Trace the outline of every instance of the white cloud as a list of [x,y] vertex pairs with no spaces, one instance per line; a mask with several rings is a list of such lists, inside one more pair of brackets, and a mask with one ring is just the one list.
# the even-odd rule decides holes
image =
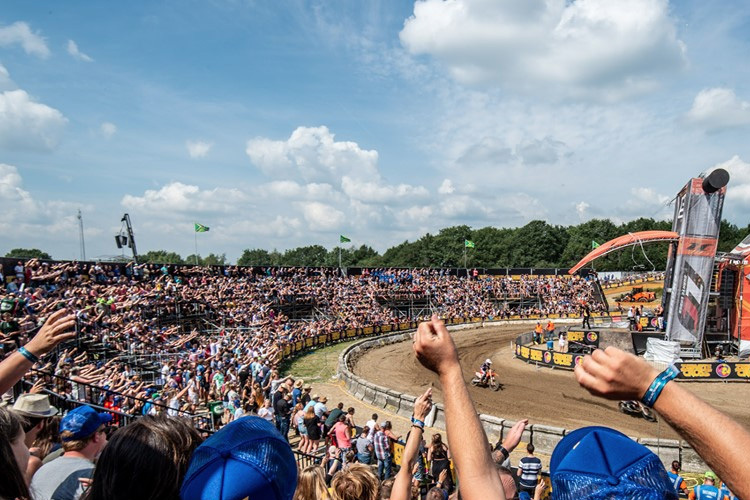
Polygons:
[[186,147],[188,151],[189,156],[194,159],[206,157],[214,144],[203,141],[197,140],[196,141],[188,140],[186,143]]
[[0,27],[0,47],[6,47],[17,44],[21,45],[27,54],[34,55],[42,58],[46,58],[51,54],[43,37],[36,33],[32,32],[28,24],[20,21],[7,26]]
[[740,205],[746,208],[750,206],[750,164],[742,160],[739,156],[735,155],[730,159],[724,162],[715,165],[709,169],[709,173],[716,169],[721,168],[725,169],[730,175],[730,180],[727,189],[726,199],[732,202]]
[[116,125],[110,122],[103,122],[100,127],[101,132],[105,138],[110,139],[117,131]]
[[86,62],[93,62],[92,58],[86,54],[80,51],[76,43],[72,40],[68,40],[67,45],[67,52],[74,58]]
[[14,89],[15,85],[11,79],[8,70],[0,63],[0,91],[9,90]]
[[590,205],[584,201],[575,204],[575,209],[578,216],[581,221],[585,221],[587,219],[588,211],[589,207],[590,209]]
[[303,212],[304,217],[312,230],[328,231],[335,230],[342,227],[345,222],[345,214],[339,210],[330,205],[318,202],[303,202],[299,204]]
[[439,188],[438,189],[438,193],[441,194],[452,194],[455,190],[455,189],[451,180],[449,179],[444,179]]
[[654,189],[645,187],[638,187],[630,189],[631,193],[636,201],[655,206],[664,205],[670,200],[669,196],[657,193]]
[[157,190],[146,190],[143,196],[125,195],[121,202],[124,207],[130,210],[139,211],[143,213],[194,214],[221,213],[233,213],[242,205],[247,202],[247,197],[240,189],[228,188],[201,189],[197,186],[184,184],[180,182],[172,182]]
[[24,90],[3,91],[0,95],[0,146],[12,149],[39,150],[50,150],[56,147],[68,120],[56,109],[34,101]]
[[406,21],[400,36],[402,44],[413,54],[428,54],[440,61],[458,82],[473,85],[502,85],[517,90],[551,92],[563,91],[585,97],[596,91],[599,98],[614,99],[651,88],[659,75],[681,69],[685,64],[685,45],[677,37],[667,0],[634,0],[627,2],[613,2],[609,0],[529,0],[521,2],[486,0],[417,0],[414,5],[414,14]]
[[[27,245],[29,236],[35,241],[53,235],[58,239],[60,234],[69,234],[75,230],[75,213],[78,208],[85,208],[91,210],[90,206],[82,207],[78,204],[55,200],[40,202],[35,200],[30,192],[23,188],[23,180],[17,168],[11,165],[0,163],[0,210],[5,215],[0,221],[0,231],[5,235],[6,245]],[[50,240],[53,245],[55,240]]]
[[[378,166],[378,152],[373,150],[364,150],[356,142],[338,141],[326,126],[319,127],[298,127],[287,140],[281,141],[264,138],[256,138],[248,141],[246,152],[255,166],[269,177],[302,179],[313,185],[328,185],[339,191],[352,202],[379,204],[407,201],[427,196],[428,192],[424,187],[405,184],[390,185],[382,179]],[[288,189],[295,187],[290,184],[282,186]]]
[[750,124],[750,102],[741,100],[732,89],[724,88],[711,88],[700,91],[696,96],[690,111],[685,115],[688,121],[709,131],[713,131]]
[[278,141],[265,138],[256,138],[248,141],[246,151],[253,164],[267,175],[276,178],[287,178],[291,175],[306,181],[319,182],[337,182],[345,175],[361,179],[367,179],[378,175],[377,163],[378,153],[373,150],[363,150],[356,142],[336,141],[334,136],[326,126],[320,127],[298,127],[286,141]]

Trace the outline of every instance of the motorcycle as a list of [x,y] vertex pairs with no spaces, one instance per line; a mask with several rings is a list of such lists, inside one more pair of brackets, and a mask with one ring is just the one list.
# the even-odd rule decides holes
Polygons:
[[500,384],[498,379],[497,374],[494,370],[490,369],[486,375],[483,382],[482,380],[482,376],[480,372],[475,372],[474,378],[470,381],[473,386],[484,387],[490,387],[493,391],[497,391],[502,388],[502,384]]

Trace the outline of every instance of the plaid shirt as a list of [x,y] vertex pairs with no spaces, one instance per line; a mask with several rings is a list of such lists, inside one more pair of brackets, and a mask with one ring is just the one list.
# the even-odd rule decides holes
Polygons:
[[384,460],[390,456],[390,450],[389,439],[382,430],[374,434],[373,443],[376,457],[380,460]]

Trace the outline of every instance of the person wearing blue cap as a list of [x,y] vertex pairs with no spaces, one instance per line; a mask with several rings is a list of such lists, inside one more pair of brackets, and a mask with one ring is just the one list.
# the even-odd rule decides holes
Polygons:
[[297,466],[294,455],[289,445],[272,423],[255,416],[248,416],[231,422],[219,430],[200,445],[193,454],[180,491],[180,499],[185,500],[240,500],[245,498],[271,500],[292,500],[297,484]]
[[67,413],[60,422],[60,435],[65,452],[62,456],[42,466],[33,477],[31,484],[32,495],[35,500],[77,500],[84,491],[83,484],[92,477],[94,469],[94,460],[100,453],[108,441],[104,428],[112,418],[110,414],[98,413],[89,406],[83,405]]

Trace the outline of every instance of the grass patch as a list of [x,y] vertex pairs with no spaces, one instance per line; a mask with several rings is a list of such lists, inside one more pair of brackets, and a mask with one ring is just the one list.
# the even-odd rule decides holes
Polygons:
[[315,349],[283,362],[280,366],[280,372],[284,375],[290,374],[297,378],[301,378],[308,382],[329,382],[337,373],[338,359],[341,352],[355,341],[347,341],[317,349]]

